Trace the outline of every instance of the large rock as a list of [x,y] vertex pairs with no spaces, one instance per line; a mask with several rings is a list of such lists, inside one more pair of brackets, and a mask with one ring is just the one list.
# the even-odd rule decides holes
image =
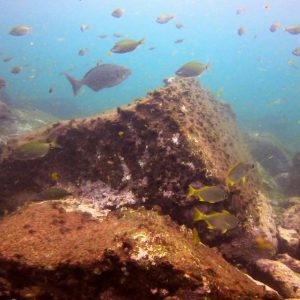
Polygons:
[[298,273],[296,273],[283,263],[279,261],[275,261],[267,259],[259,259],[256,263],[258,269],[265,281],[268,281],[270,286],[279,292],[283,296],[287,298],[300,298],[300,277]]
[[298,233],[300,230],[300,204],[296,204],[286,209],[283,214],[282,225],[284,228],[288,229],[292,229],[297,231]]
[[218,254],[194,239],[191,231],[172,222],[169,217],[160,216],[154,211],[124,209],[116,213],[111,213],[106,219],[98,220],[96,211],[94,216],[74,208],[74,201],[62,203],[58,201],[30,205],[3,219],[0,223],[0,297],[23,299],[97,299],[122,300],[174,299],[181,300],[199,299],[206,296],[211,300],[228,299],[282,299],[274,293],[270,293],[229,264]]
[[287,229],[280,226],[278,226],[278,233],[279,239],[280,251],[284,253],[288,253],[292,255],[293,256],[299,256],[300,253],[299,248],[299,232],[294,229]]
[[[12,140],[2,154],[0,166],[0,210],[9,211],[34,198],[35,194],[52,184],[50,177],[51,172],[57,172],[60,185],[72,190],[74,194],[86,196],[95,208],[100,202],[101,209],[113,210],[120,205],[116,197],[120,192],[127,199],[123,205],[128,206],[144,205],[148,208],[158,206],[180,224],[197,227],[201,238],[205,243],[219,247],[225,256],[233,261],[250,263],[261,257],[272,257],[277,250],[276,228],[270,203],[261,191],[255,170],[249,175],[245,184],[227,191],[227,200],[214,205],[199,202],[195,199],[186,197],[188,186],[193,182],[204,185],[219,185],[225,187],[226,176],[229,168],[238,161],[253,161],[244,142],[231,109],[228,105],[217,101],[195,81],[191,79],[176,79],[165,87],[154,91],[125,108],[92,118],[56,123],[46,129],[16,140]],[[217,231],[208,231],[204,222],[194,225],[192,209],[197,204],[204,213],[226,209],[239,218],[240,222],[238,226],[224,235]],[[28,161],[16,161],[11,154],[18,145],[36,139],[41,140],[55,141],[62,147],[51,150],[44,158]],[[273,247],[262,250],[258,249],[256,241],[257,236],[265,238]],[[112,190],[114,199],[109,201]]]

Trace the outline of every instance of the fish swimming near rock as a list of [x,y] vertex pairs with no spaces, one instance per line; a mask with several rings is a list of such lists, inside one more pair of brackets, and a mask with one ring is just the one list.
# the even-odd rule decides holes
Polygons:
[[111,50],[111,52],[116,53],[125,53],[130,52],[134,50],[140,45],[144,43],[144,39],[140,39],[142,40],[122,40],[117,42]]
[[180,76],[181,77],[196,77],[198,76],[206,70],[210,69],[210,64],[203,64],[197,61],[192,61],[185,64],[180,68],[176,71],[176,75]]
[[32,27],[30,26],[20,25],[15,27],[10,30],[9,34],[13,36],[23,36],[28,34],[32,29]]
[[295,48],[292,52],[292,54],[296,56],[300,56],[300,47]]
[[226,181],[226,183],[228,187],[233,186],[241,182],[244,183],[246,182],[246,177],[251,170],[254,169],[255,165],[252,163],[243,162],[239,162],[230,168],[227,174]]
[[35,160],[33,159],[41,158],[47,155],[50,149],[56,148],[60,148],[60,146],[54,142],[33,141],[22,145],[17,148],[13,153],[13,157],[17,160]]
[[187,196],[189,197],[194,196],[198,197],[199,201],[211,203],[217,203],[223,201],[226,197],[226,195],[225,190],[218,186],[205,186],[199,189],[196,189],[190,185],[189,186]]
[[234,228],[238,225],[239,221],[239,219],[230,213],[226,210],[222,210],[221,212],[214,212],[209,214],[205,214],[200,211],[196,208],[194,208],[194,222],[202,221],[202,220],[206,222],[207,226],[208,229],[213,230],[217,230],[221,231],[222,234],[224,234],[229,230]]
[[98,91],[104,88],[109,88],[115,86],[119,84],[128,78],[131,74],[131,70],[120,65],[114,64],[100,64],[88,71],[81,80],[77,80],[73,78],[73,77],[66,73],[65,75],[71,84],[72,85],[73,93],[76,97],[82,85],[85,85],[95,91]]
[[50,187],[44,190],[36,196],[37,199],[42,200],[56,200],[64,198],[72,194],[66,190],[62,188],[56,187]]
[[295,35],[300,33],[300,25],[293,25],[295,26],[290,26],[286,28],[285,27],[285,31],[286,31],[291,34]]

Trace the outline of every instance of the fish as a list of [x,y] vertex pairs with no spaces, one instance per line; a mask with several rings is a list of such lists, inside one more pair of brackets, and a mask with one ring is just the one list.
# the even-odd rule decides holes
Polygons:
[[60,148],[60,146],[54,142],[33,141],[22,145],[17,148],[13,153],[13,157],[17,160],[35,160],[33,159],[41,158],[47,155],[50,149],[56,148]]
[[163,14],[159,16],[158,16],[156,20],[157,23],[161,24],[165,24],[169,22],[171,20],[175,18],[175,16],[170,14]]
[[242,8],[238,8],[236,11],[236,14],[239,15],[245,12],[246,9],[244,7],[240,7]]
[[194,208],[194,222],[202,221],[202,220],[206,222],[207,226],[208,229],[213,230],[217,230],[221,231],[222,234],[224,234],[229,230],[234,228],[238,225],[239,221],[237,217],[236,217],[226,210],[222,210],[221,212],[213,212],[209,214],[205,214],[200,211],[196,208]]
[[226,183],[228,187],[233,186],[237,184],[241,181],[244,183],[246,182],[246,177],[249,172],[253,169],[254,169],[255,165],[253,163],[243,162],[238,162],[229,169],[226,178]]
[[183,26],[184,25],[180,22],[177,22],[175,26],[176,26],[177,29],[181,29]]
[[300,47],[295,48],[292,52],[292,54],[296,56],[300,56]]
[[52,94],[50,93],[53,93],[54,89],[53,87],[49,87],[48,92],[48,93]]
[[114,33],[113,36],[117,38],[123,37],[125,35],[121,33]]
[[280,22],[276,22],[272,24],[269,29],[271,32],[275,32],[281,27],[281,23]]
[[263,6],[264,9],[268,9],[271,8],[272,5],[269,3],[265,3]]
[[21,72],[23,69],[23,67],[21,66],[15,66],[13,67],[12,67],[10,72],[13,74],[17,74]]
[[151,47],[149,47],[150,52],[151,51],[155,49],[157,47],[153,46]]
[[72,194],[66,190],[62,188],[56,187],[49,187],[38,194],[36,198],[40,200],[56,200],[64,198]]
[[65,74],[66,77],[72,85],[73,93],[76,97],[82,85],[85,85],[95,91],[98,91],[104,88],[109,88],[115,86],[119,84],[128,78],[131,74],[131,70],[120,65],[114,64],[98,64],[97,66],[89,70],[84,76],[81,80],[77,80],[73,78],[73,77],[66,73]]
[[238,35],[241,36],[245,34],[246,32],[244,28],[245,27],[240,27],[237,31]]
[[114,53],[125,53],[130,52],[134,50],[140,45],[144,43],[144,39],[138,40],[131,40],[127,39],[129,40],[122,40],[116,43],[112,49],[110,51]]
[[290,26],[285,28],[285,31],[291,34],[295,35],[300,33],[300,25],[293,25],[295,26]]
[[52,182],[56,183],[58,180],[58,173],[57,172],[53,172],[50,174],[50,178]]
[[78,53],[79,56],[83,56],[88,52],[88,48],[81,48]]
[[177,44],[181,43],[185,40],[183,39],[178,39],[173,43]]
[[102,39],[108,38],[107,37],[107,35],[106,34],[102,34],[97,36]]
[[89,29],[89,25],[85,24],[81,24],[80,27],[80,31],[83,32]]
[[[298,64],[297,66],[297,61],[296,63],[295,59],[289,59],[287,63],[289,66],[295,69],[299,69],[300,68]],[[300,55],[300,46],[299,48],[299,57]]]
[[217,203],[222,201],[225,200],[226,196],[225,190],[218,186],[204,186],[200,189],[196,189],[190,185],[189,186],[187,196],[189,197],[194,196],[198,197],[199,201],[211,203]]
[[122,17],[125,11],[123,8],[118,8],[114,10],[111,14],[113,17],[118,18]]
[[218,98],[222,97],[224,88],[222,85],[218,90],[217,92],[217,96]]
[[197,61],[191,61],[187,63],[186,63],[175,72],[176,74],[177,75],[181,77],[196,77],[198,76],[206,70],[210,69],[210,64],[203,64]]
[[6,87],[6,81],[2,78],[0,78],[0,90]]
[[261,250],[273,250],[275,248],[273,244],[264,237],[262,236],[257,236],[255,239],[255,243],[257,248]]
[[8,62],[12,60],[14,58],[12,57],[5,57],[2,61],[4,62]]
[[27,35],[30,31],[31,33],[32,27],[30,26],[21,25],[19,26],[14,27],[10,30],[9,34],[13,36],[22,36]]

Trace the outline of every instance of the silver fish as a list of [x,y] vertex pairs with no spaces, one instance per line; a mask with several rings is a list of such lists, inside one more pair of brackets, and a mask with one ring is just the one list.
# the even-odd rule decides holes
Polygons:
[[120,65],[112,64],[100,64],[88,71],[81,80],[77,80],[68,74],[65,74],[72,86],[74,95],[77,95],[82,85],[85,85],[95,91],[98,91],[104,88],[109,88],[119,84],[128,78],[131,74],[131,70]]

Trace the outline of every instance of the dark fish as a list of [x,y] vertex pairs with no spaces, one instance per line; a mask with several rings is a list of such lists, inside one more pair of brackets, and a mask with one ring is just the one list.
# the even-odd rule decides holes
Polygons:
[[176,26],[177,29],[181,29],[183,26],[183,24],[179,22],[177,22],[175,26]]
[[114,33],[113,36],[117,38],[119,38],[123,36],[123,34],[121,33]]
[[11,68],[11,73],[13,74],[17,74],[21,72],[23,68],[22,66],[16,66]]
[[48,92],[51,93],[55,90],[54,89],[53,87],[49,87]]
[[183,42],[185,40],[183,39],[177,39],[174,43],[178,44]]
[[26,26],[20,25],[22,26],[17,26],[11,29],[9,33],[10,35],[17,36],[23,36],[29,33],[32,29],[32,27],[30,26]]
[[3,62],[10,62],[8,61],[12,60],[13,57],[5,57],[3,60]]
[[88,71],[85,75],[82,80],[77,80],[68,74],[65,74],[72,86],[74,95],[77,95],[82,85],[85,85],[95,91],[98,91],[104,88],[109,88],[119,84],[128,78],[131,74],[131,70],[124,67],[120,65],[112,64],[100,64]]
[[81,48],[78,53],[79,56],[83,56],[88,52],[88,48]]
[[107,38],[107,35],[103,34],[102,35],[98,35],[99,38],[103,39]]
[[245,8],[241,7],[242,8],[238,8],[236,12],[237,15],[239,15],[245,12]]
[[276,31],[281,27],[281,23],[280,22],[276,22],[272,24],[269,29],[271,32],[275,32]]
[[118,8],[114,10],[111,15],[116,18],[118,18],[122,17],[125,11],[123,8]]
[[6,85],[6,81],[2,78],[0,78],[0,89],[5,88]]
[[151,51],[155,49],[157,47],[151,46],[153,47],[149,47],[149,51],[150,49]]
[[81,24],[80,27],[80,31],[83,32],[89,29],[89,25],[85,24]]

